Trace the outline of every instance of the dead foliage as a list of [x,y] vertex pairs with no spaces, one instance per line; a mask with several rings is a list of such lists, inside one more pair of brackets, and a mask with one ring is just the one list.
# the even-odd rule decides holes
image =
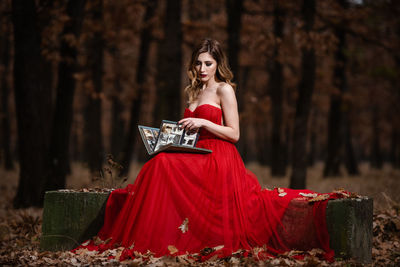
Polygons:
[[[16,190],[17,174],[0,170],[1,178],[0,183],[0,266],[144,266],[148,265],[153,266],[361,266],[353,261],[338,261],[331,263],[321,260],[321,250],[304,251],[291,251],[273,259],[265,255],[265,248],[255,248],[250,251],[240,250],[226,258],[218,258],[215,252],[222,248],[205,248],[198,254],[177,256],[177,248],[170,246],[170,255],[158,258],[151,253],[134,253],[131,259],[124,261],[119,261],[123,248],[117,248],[100,253],[84,250],[80,250],[75,254],[68,251],[57,252],[39,251],[41,228],[42,209],[33,208],[22,210],[16,210],[12,208],[12,200]],[[400,266],[400,206],[391,195],[381,192],[380,199],[385,200],[381,206],[387,208],[374,211],[373,236],[373,263],[369,266]],[[186,226],[191,223],[184,221],[181,225]],[[376,179],[371,179],[371,184],[376,183]],[[369,183],[369,179],[365,178],[364,183]],[[343,191],[338,189],[338,193]],[[354,195],[348,197],[358,197]]]

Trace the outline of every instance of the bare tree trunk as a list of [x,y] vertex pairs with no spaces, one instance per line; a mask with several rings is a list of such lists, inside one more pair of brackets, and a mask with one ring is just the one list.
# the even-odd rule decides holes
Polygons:
[[400,137],[400,133],[396,128],[395,125],[392,129],[391,140],[390,159],[390,161],[393,167],[396,168],[400,168],[400,141],[399,143]]
[[315,130],[313,129],[311,130],[310,139],[310,149],[308,153],[308,166],[314,166],[316,159],[316,153],[317,135]]
[[[246,130],[251,122],[242,118],[240,122],[240,139],[236,144],[238,150],[241,155],[242,158],[245,163],[249,161],[251,156],[248,147],[249,147],[249,143],[248,134]],[[240,91],[240,88],[246,88],[247,86],[248,78],[250,70],[249,71],[250,67],[244,67],[241,72],[240,86],[238,86]],[[238,94],[238,99],[242,99],[242,103],[243,102],[244,94]],[[245,111],[243,107],[242,112]],[[261,134],[265,134],[267,133],[263,133]]]
[[341,155],[340,154],[342,143],[341,123],[343,114],[340,112],[341,104],[341,100],[340,96],[332,95],[330,101],[330,106],[328,126],[328,132],[327,157],[325,163],[324,172],[324,176],[335,176],[339,175],[340,159]]
[[[400,124],[400,120],[398,116],[394,116],[392,119],[392,128],[391,145],[391,149],[390,153],[391,163],[394,168],[400,169],[400,129],[399,131]],[[393,87],[396,91],[396,98],[398,102],[400,99],[400,80],[398,77],[397,82],[398,83],[394,82]],[[395,57],[395,61],[397,69],[400,70],[400,55],[396,55]],[[399,20],[396,26],[397,31],[396,31],[398,36],[400,37],[400,22]]]
[[[347,79],[346,75],[347,57],[345,54],[346,44],[346,33],[342,28],[338,27],[335,30],[335,34],[338,41],[337,49],[335,55],[335,65],[333,81],[335,87],[339,89],[340,94],[333,94],[331,97],[331,104],[329,113],[328,130],[328,137],[327,156],[324,171],[324,176],[338,176],[341,159],[344,156],[346,166],[350,174],[358,174],[358,169],[352,146],[351,138],[350,123],[348,118],[348,114],[350,106],[349,103],[345,103],[342,98],[342,95],[348,91]],[[344,8],[348,8],[348,4],[347,0],[338,0],[339,4]]]
[[345,165],[347,169],[349,175],[358,175],[359,173],[358,165],[356,160],[352,142],[351,131],[350,122],[348,113],[346,113],[344,117],[344,130],[345,150]]
[[[139,121],[140,115],[141,106],[144,94],[144,89],[147,70],[149,53],[150,49],[150,44],[152,39],[151,32],[151,28],[146,27],[141,30],[141,40],[138,64],[138,68],[136,74],[136,82],[138,87],[136,96],[132,103],[130,113],[130,118],[128,126],[127,133],[124,139],[124,144],[122,152],[121,164],[124,168],[121,173],[121,175],[125,175],[129,172],[129,168],[132,157],[133,152],[135,148],[135,137],[138,136],[138,132],[137,125]],[[150,20],[154,15],[157,4],[157,0],[152,0],[147,3],[146,12],[144,18],[144,25],[148,25]]]
[[314,165],[317,155],[317,131],[315,125],[316,119],[315,110],[313,111],[311,111],[310,118],[311,118],[311,122],[310,125],[312,125],[311,130],[309,137],[310,148],[308,153],[307,154],[307,163],[309,167]]
[[[282,124],[283,102],[283,68],[281,63],[278,58],[279,52],[279,44],[276,44],[273,52],[272,67],[269,72],[270,80],[269,85],[272,104],[272,124],[271,157],[271,174],[274,176],[284,176],[286,172],[286,168],[284,158],[284,148],[282,140]],[[283,39],[284,20],[285,12],[278,0],[274,0],[274,34],[276,38]]]
[[18,132],[18,148],[20,167],[20,172],[19,183],[17,193],[14,199],[14,206],[18,208],[32,206],[41,206],[43,201],[43,195],[45,183],[45,157],[48,147],[49,133],[47,125],[48,117],[51,112],[50,88],[46,87],[43,81],[44,76],[50,74],[42,72],[43,62],[40,50],[40,42],[41,44],[40,32],[37,27],[37,16],[36,12],[35,1],[31,0],[14,0],[12,3],[12,13],[14,29],[14,82],[16,109]]
[[4,166],[6,170],[12,170],[14,167],[10,146],[11,139],[10,136],[10,126],[9,99],[10,86],[7,80],[10,74],[10,37],[9,35],[11,32],[9,23],[2,24],[2,32],[0,36],[0,54],[3,67],[3,71],[0,76],[1,76],[1,85],[0,100],[1,98],[0,112],[1,122],[0,120],[1,130],[1,146],[0,146],[2,153],[1,157],[2,155],[4,162]]
[[[234,81],[239,81],[239,64],[240,42],[241,21],[243,9],[243,0],[226,0],[226,8],[228,19],[227,23],[228,41],[228,46],[227,53],[230,66],[233,72],[235,77]],[[243,111],[244,90],[238,88],[237,95],[239,112]]]
[[61,46],[60,55],[62,60],[59,64],[58,73],[57,95],[54,115],[53,120],[48,160],[48,174],[46,178],[46,190],[52,190],[65,188],[66,180],[66,176],[68,172],[70,159],[69,154],[70,135],[73,113],[72,107],[75,89],[75,80],[73,76],[77,68],[77,47],[66,41],[64,36],[73,35],[77,40],[80,34],[86,0],[69,0],[66,11],[70,20],[65,24],[63,32],[61,36]]
[[[311,100],[315,84],[316,62],[315,48],[308,48],[304,47],[302,50],[302,77],[298,89],[298,96],[295,115],[293,141],[292,152],[292,165],[293,169],[290,184],[290,188],[297,189],[301,189],[306,188],[307,166],[307,146],[306,148],[307,140],[307,135],[308,123],[311,106]],[[316,9],[316,5],[315,0],[303,0],[303,4],[302,13],[305,24],[305,30],[308,35],[312,31],[314,24],[314,20]]]
[[291,143],[292,139],[291,137],[290,128],[288,124],[285,127],[285,131],[283,147],[284,151],[283,150],[284,155],[283,157],[285,166],[291,165],[292,157],[291,149],[292,145]]
[[381,169],[383,165],[383,162],[380,147],[380,137],[379,133],[380,133],[379,125],[378,108],[375,103],[372,109],[372,136],[371,149],[371,153],[370,158],[371,166],[378,169]]
[[[43,57],[43,62],[42,73],[47,73],[42,78],[42,83],[46,88],[50,88],[49,93],[49,98],[51,101],[51,112],[48,113],[47,121],[52,122],[52,118],[54,107],[54,103],[55,89],[53,85],[54,78],[56,74],[54,70],[53,65],[50,59]],[[40,0],[36,0],[37,6],[38,14],[37,21],[37,25],[40,25],[39,29],[41,37],[43,34],[43,30],[49,23],[53,18],[54,14],[52,14],[52,9],[53,11],[54,6],[57,1]],[[51,135],[52,124],[51,123],[47,123],[48,130]]]
[[[88,61],[91,74],[91,79],[93,83],[93,93],[88,96],[85,111],[85,131],[84,135],[85,150],[87,154],[87,159],[90,171],[93,173],[101,170],[104,157],[103,152],[101,121],[101,103],[102,105],[101,93],[103,90],[102,78],[103,74],[103,60],[104,40],[102,36],[102,30],[96,29],[93,37],[89,45]],[[94,23],[100,25],[103,23],[103,0],[95,0],[93,6],[92,10]]]
[[269,165],[270,163],[270,157],[269,159],[270,154],[269,151],[270,151],[269,147],[268,132],[268,124],[265,118],[259,118],[260,121],[256,122],[256,126],[255,126],[257,133],[256,132],[258,146],[257,147],[257,158],[258,162],[262,165]]
[[157,95],[154,118],[156,124],[160,124],[162,119],[176,120],[180,119],[181,113],[181,82],[182,60],[182,50],[181,46],[182,42],[181,13],[181,0],[167,0],[164,25],[164,38],[159,45],[158,52],[157,87]]
[[120,157],[121,151],[123,148],[124,125],[124,121],[122,117],[123,108],[123,104],[120,97],[123,89],[121,83],[121,74],[119,58],[120,58],[120,53],[115,51],[114,60],[114,68],[115,72],[114,87],[115,92],[111,98],[112,105],[111,112],[111,133],[110,140],[111,150],[111,154],[117,159]]

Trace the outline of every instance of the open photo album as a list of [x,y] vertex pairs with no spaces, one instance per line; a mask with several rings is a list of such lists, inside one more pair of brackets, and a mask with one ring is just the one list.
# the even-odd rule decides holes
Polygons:
[[173,121],[163,120],[161,124],[160,128],[155,128],[139,125],[138,126],[141,137],[147,151],[149,155],[153,155],[162,152],[176,152],[199,153],[211,153],[212,151],[207,149],[195,147],[199,137],[199,133],[187,131],[176,122]]

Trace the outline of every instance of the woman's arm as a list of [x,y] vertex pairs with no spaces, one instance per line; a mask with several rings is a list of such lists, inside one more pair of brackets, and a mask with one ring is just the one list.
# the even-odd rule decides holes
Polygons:
[[222,126],[214,123],[208,120],[199,118],[186,118],[179,121],[183,126],[186,130],[196,130],[201,127],[205,129],[218,137],[229,141],[235,143],[239,140],[240,134],[239,123],[239,119],[237,107],[237,102],[235,94],[233,88],[228,83],[217,89],[217,95],[219,96],[224,120],[224,125]]

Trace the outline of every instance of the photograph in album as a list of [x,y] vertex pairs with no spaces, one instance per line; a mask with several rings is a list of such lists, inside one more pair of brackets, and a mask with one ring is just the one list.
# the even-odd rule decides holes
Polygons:
[[175,152],[198,153],[211,153],[212,151],[207,149],[199,148],[195,147],[199,137],[199,132],[186,131],[183,127],[176,122],[173,121],[163,120],[159,129],[140,125],[138,126],[141,137],[147,151],[149,155],[153,155],[162,152]]
[[158,133],[159,129],[145,126],[138,125],[140,126],[138,126],[141,137],[147,152],[150,154],[154,152],[155,144],[158,137]]

